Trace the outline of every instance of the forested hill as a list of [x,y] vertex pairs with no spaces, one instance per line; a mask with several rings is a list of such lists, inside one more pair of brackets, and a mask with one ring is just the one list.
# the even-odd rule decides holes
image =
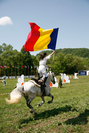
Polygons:
[[[89,58],[89,49],[87,48],[65,48],[63,49],[56,49],[55,55],[57,55],[59,53],[63,53],[65,55],[70,54],[75,56],[82,57],[87,58],[85,57]],[[45,51],[48,55],[49,54],[53,51],[47,51],[49,50]],[[42,52],[38,54],[44,53]]]
[[81,57],[88,57],[89,59],[89,49],[87,48],[63,48],[65,49],[60,49],[56,50],[56,54],[57,53],[61,52],[66,55],[67,54],[69,54]]

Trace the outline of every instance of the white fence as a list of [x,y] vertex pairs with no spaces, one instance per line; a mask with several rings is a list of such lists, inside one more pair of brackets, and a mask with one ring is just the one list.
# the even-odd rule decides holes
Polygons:
[[[8,76],[10,77],[6,76],[6,79],[11,79],[20,78],[22,76]],[[24,76],[24,78],[34,78],[35,76],[36,75],[32,75],[28,76]],[[3,79],[3,77],[0,77],[0,79]]]

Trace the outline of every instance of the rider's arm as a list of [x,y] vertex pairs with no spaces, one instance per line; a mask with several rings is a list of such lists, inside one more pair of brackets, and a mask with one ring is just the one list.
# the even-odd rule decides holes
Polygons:
[[51,54],[46,57],[46,59],[50,59],[50,57],[55,53],[55,49]]
[[55,49],[50,55],[52,56],[55,52]]

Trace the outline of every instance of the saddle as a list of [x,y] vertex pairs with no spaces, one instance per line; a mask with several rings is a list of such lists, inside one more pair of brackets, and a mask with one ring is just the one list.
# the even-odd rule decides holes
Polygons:
[[41,88],[42,95],[45,96],[45,85],[44,87],[43,82],[40,82],[40,80],[33,78],[28,82],[30,82],[34,83],[37,87]]
[[28,81],[34,83],[37,87],[41,88],[41,82],[38,81],[38,79],[32,78],[30,79],[32,80]]

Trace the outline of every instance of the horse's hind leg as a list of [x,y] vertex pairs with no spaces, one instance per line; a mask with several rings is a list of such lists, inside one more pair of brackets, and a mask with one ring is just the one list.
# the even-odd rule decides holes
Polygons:
[[42,106],[43,103],[44,105],[45,99],[44,101],[44,97],[42,97],[42,103],[36,105],[38,106],[36,107]]
[[48,103],[52,103],[53,102],[53,98],[54,98],[52,94],[51,96],[50,92],[48,96],[52,98],[49,102],[48,100]]
[[31,102],[35,97],[31,97],[33,98],[24,98],[26,99],[26,103],[29,108],[31,109],[30,112],[36,114],[35,110],[33,108],[30,104]]

